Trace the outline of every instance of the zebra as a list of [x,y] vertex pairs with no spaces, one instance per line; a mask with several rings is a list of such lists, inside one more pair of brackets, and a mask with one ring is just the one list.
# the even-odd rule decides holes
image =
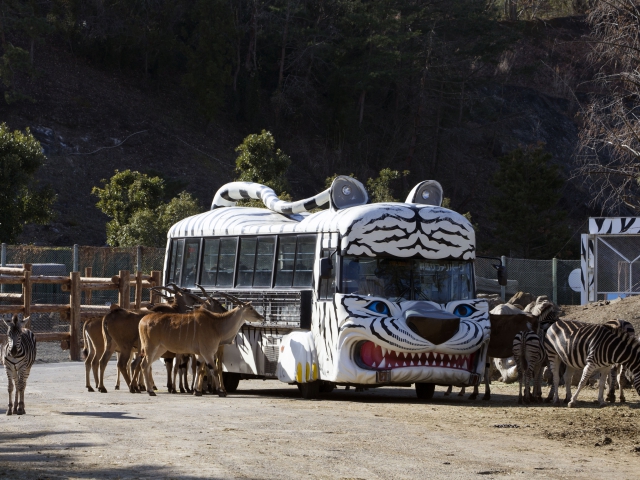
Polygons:
[[[625,373],[624,365],[620,364],[617,364],[612,367],[608,377],[609,384],[609,388],[606,400],[609,402],[615,402],[615,392],[616,378],[617,376],[617,381],[620,391],[619,401],[623,404],[626,400],[624,396],[621,380]],[[611,320],[604,323],[604,325],[613,328],[617,328],[631,336],[635,336],[635,330],[632,324],[627,321],[619,319]]]
[[541,402],[541,388],[539,384],[541,381],[541,371],[547,359],[544,347],[539,335],[536,332],[523,330],[514,336],[513,345],[513,354],[518,369],[519,389],[518,403],[523,404],[522,387],[524,382],[525,388],[524,403],[529,404],[531,400],[530,388],[532,380],[535,382],[533,397],[534,402]]
[[[566,397],[565,401],[570,408],[576,405],[579,393],[593,373],[600,372],[598,401],[602,407],[604,403],[603,395],[606,375],[613,364],[623,364],[632,372],[634,379],[634,387],[640,396],[640,341],[629,335],[621,329],[599,324],[589,324],[577,321],[559,320],[547,330],[544,342],[545,349],[553,372],[554,388],[554,403],[558,403],[559,370],[562,363],[566,365],[565,379]],[[583,373],[575,395],[571,396],[571,378],[574,372],[581,369]]]
[[[29,321],[31,317],[27,317],[20,321],[17,315],[13,315],[11,322],[8,322],[3,318],[4,323],[8,326],[7,341],[3,347],[1,353],[8,379],[8,385],[9,401],[6,415],[10,415],[14,414],[20,415],[25,414],[24,401],[24,393],[28,376],[36,357],[36,342],[35,335],[28,329],[24,327]],[[15,402],[12,404],[12,392],[15,384],[16,389],[15,398]]]

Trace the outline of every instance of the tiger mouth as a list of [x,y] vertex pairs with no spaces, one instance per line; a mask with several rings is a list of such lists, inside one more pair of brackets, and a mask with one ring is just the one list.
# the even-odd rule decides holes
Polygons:
[[436,352],[425,352],[419,353],[395,351],[386,348],[369,341],[365,341],[360,344],[356,351],[356,363],[365,368],[370,369],[378,370],[382,369],[387,370],[399,368],[421,366],[446,368],[456,370],[471,371],[474,355],[473,353],[468,355],[456,354],[447,354]]

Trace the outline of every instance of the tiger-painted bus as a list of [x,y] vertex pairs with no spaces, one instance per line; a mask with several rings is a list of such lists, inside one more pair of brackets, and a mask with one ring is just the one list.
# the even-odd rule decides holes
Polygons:
[[[281,201],[270,188],[256,183],[232,182],[217,190],[210,211],[179,221],[169,230],[163,281],[196,291],[199,284],[209,293],[223,292],[252,303],[265,319],[264,325],[248,324],[241,328],[233,343],[224,347],[223,360],[224,382],[228,391],[235,391],[241,378],[270,378],[298,386],[304,398],[312,398],[339,385],[362,387],[415,385],[418,398],[431,399],[436,384],[463,386],[477,385],[482,380],[490,331],[488,302],[475,298],[474,270],[475,236],[472,225],[464,216],[441,206],[442,188],[437,181],[423,181],[413,188],[405,202],[370,203],[365,187],[353,177],[338,176],[327,191],[298,202]],[[235,202],[245,199],[261,200],[267,208],[239,207]]]

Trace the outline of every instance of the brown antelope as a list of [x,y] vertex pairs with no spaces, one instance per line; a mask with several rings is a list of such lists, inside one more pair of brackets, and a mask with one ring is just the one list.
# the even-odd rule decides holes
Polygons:
[[[139,331],[141,347],[141,365],[148,394],[155,397],[155,392],[149,387],[149,383],[152,379],[151,372],[151,365],[167,350],[179,353],[194,354],[199,361],[203,361],[209,370],[214,369],[218,348],[222,342],[231,341],[245,322],[264,322],[264,317],[257,312],[250,303],[245,303],[234,297],[230,297],[239,306],[225,313],[214,313],[204,308],[200,308],[190,313],[183,314],[153,313],[147,315],[139,322]],[[202,395],[202,388],[203,376],[199,370],[194,395]],[[213,375],[216,390],[221,397],[226,394],[221,390],[218,375]]]
[[[118,366],[129,388],[130,392],[134,393],[140,391],[137,384],[137,372],[134,372],[133,380],[126,368],[130,360],[132,351],[139,351],[140,345],[138,331],[138,324],[143,317],[151,312],[182,313],[195,303],[204,303],[199,297],[174,286],[174,292],[173,303],[167,304],[158,304],[148,308],[135,311],[122,309],[116,305],[112,307],[111,312],[102,319],[102,331],[104,339],[104,351],[100,360],[99,383],[98,388],[100,392],[107,393],[104,384],[104,372],[109,361],[114,352],[119,351]],[[213,310],[225,310],[220,303],[214,300],[208,300],[207,307]],[[172,387],[171,370],[170,365],[167,372],[168,382],[167,388],[171,391]],[[175,355],[169,352],[168,358],[172,360]],[[168,287],[160,287],[168,291]]]

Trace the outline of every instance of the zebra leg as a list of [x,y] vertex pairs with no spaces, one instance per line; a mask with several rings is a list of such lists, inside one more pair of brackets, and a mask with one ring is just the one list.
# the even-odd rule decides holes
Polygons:
[[617,365],[614,365],[609,372],[607,378],[609,385],[608,391],[606,399],[608,402],[615,403],[615,384],[617,373]]
[[552,373],[553,379],[553,385],[550,394],[553,393],[553,403],[558,405],[559,401],[559,393],[558,395],[560,378],[559,372],[560,368],[560,363],[559,358],[555,355],[551,355],[550,352],[547,352],[549,356],[550,368]]
[[518,404],[522,404],[523,402],[522,388],[523,386],[523,373],[522,369],[519,364],[518,367],[518,377],[519,387]]
[[12,415],[13,413],[13,409],[12,396],[14,385],[14,380],[12,372],[8,367],[9,366],[5,366],[5,368],[8,380],[8,393],[9,399],[8,408],[6,412],[6,415]]
[[567,365],[566,364],[564,378],[566,394],[564,401],[564,403],[569,403],[572,398],[571,389],[572,378],[577,371],[578,370],[574,368]]
[[22,415],[26,413],[24,405],[24,394],[26,387],[27,380],[30,373],[30,367],[28,367],[23,370],[22,374],[18,374],[18,381],[16,387],[16,404],[13,405],[15,409],[17,403],[17,408],[15,411],[18,415]]
[[[581,390],[587,383],[589,379],[595,370],[595,367],[588,359],[586,364],[583,370],[582,376],[575,393],[571,398],[571,399],[568,403],[568,407],[571,408],[577,405],[577,399],[579,394]],[[568,395],[570,392],[570,388],[572,373],[568,378],[565,374],[565,381],[567,385],[567,389]],[[573,372],[574,370],[567,365],[567,372]]]
[[607,367],[600,369],[599,389],[598,402],[601,407],[605,405],[604,396],[604,391],[606,379],[608,378],[611,369]]
[[625,403],[626,401],[623,391],[623,386],[622,381],[625,374],[625,366],[621,364],[619,367],[618,371],[617,380],[619,387],[620,391],[619,395],[620,401],[620,403]]

